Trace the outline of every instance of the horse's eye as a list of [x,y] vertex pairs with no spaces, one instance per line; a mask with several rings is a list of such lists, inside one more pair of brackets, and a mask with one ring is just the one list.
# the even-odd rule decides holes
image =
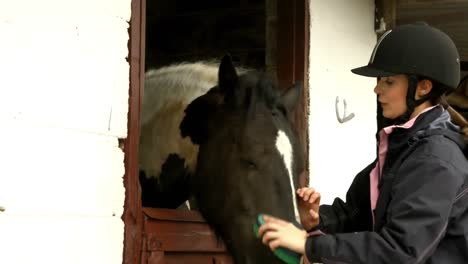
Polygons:
[[242,161],[247,168],[252,170],[256,170],[257,168],[257,167],[256,163],[250,160],[244,159]]
[[249,161],[248,164],[248,168],[252,170],[257,170],[257,165],[253,162]]
[[282,105],[281,104],[278,108],[281,112],[282,114],[286,116],[287,114],[286,108]]
[[273,116],[277,116],[281,114],[285,115],[286,117],[287,113],[285,107],[281,105],[279,105],[272,110],[272,114]]

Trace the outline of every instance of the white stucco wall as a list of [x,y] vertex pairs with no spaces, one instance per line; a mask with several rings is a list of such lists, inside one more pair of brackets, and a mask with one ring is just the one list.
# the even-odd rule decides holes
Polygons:
[[18,0],[12,1],[0,0],[0,125],[0,138],[2,142],[0,149],[0,206],[6,209],[0,213],[0,263],[14,264],[19,263],[122,263],[124,224],[122,218],[125,192],[123,184],[124,166],[124,153],[118,146],[118,138],[126,138],[129,79],[129,65],[126,61],[131,0]]
[[[346,192],[355,175],[374,159],[375,155],[376,109],[374,89],[375,79],[358,76],[351,73],[351,69],[359,66],[366,65],[369,60],[376,38],[374,31],[374,0],[330,0],[326,1],[318,0],[310,0],[310,62],[309,69],[310,105],[309,129],[310,141],[309,149],[310,157],[310,185],[316,188],[322,195],[322,203],[331,203],[335,197],[345,198]],[[335,100],[338,95],[340,99],[340,114],[344,113],[342,100],[346,99],[348,113],[354,112],[355,118],[345,123],[339,123],[336,118],[335,107]]]

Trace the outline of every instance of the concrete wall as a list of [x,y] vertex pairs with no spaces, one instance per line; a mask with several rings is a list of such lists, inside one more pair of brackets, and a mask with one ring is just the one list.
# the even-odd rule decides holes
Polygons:
[[[331,0],[327,1],[310,0],[310,59],[309,71],[310,105],[309,129],[310,143],[309,147],[310,155],[310,185],[316,188],[322,195],[322,203],[331,203],[334,197],[338,196],[344,199],[347,190],[354,176],[369,163],[375,158],[376,107],[374,90],[375,78],[367,78],[355,75],[349,71],[353,68],[367,64],[374,45],[376,41],[376,36],[374,32],[374,0]],[[335,102],[338,95],[340,99],[339,108],[341,116],[343,112],[343,98],[347,103],[347,112],[356,114],[354,118],[342,124],[337,121],[335,110]]]
[[0,215],[0,263],[122,263],[124,223],[121,219],[125,194],[123,183],[124,167],[124,153],[118,146],[118,138],[126,138],[129,79],[129,65],[126,61],[131,0],[43,0],[0,1],[0,91],[0,137],[2,141],[0,152],[0,206],[5,209]]

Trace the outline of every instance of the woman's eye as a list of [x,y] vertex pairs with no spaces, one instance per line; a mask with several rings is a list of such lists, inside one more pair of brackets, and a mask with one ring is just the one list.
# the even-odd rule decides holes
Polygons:
[[393,83],[393,81],[388,80],[384,81],[387,83],[385,84],[392,85]]

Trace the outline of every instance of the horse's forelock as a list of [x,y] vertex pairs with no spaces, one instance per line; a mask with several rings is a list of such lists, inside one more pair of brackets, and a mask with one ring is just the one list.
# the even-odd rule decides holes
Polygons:
[[275,105],[279,103],[280,98],[280,94],[278,88],[275,83],[264,74],[262,74],[257,85],[258,89],[257,89],[261,96],[269,108],[273,108]]
[[235,94],[235,99],[236,105],[246,109],[247,110],[252,111],[253,107],[255,109],[256,105],[260,103],[264,104],[267,108],[272,109],[280,102],[280,95],[278,90],[276,84],[269,79],[264,73],[258,72],[248,72],[248,73],[241,75],[239,79],[238,90]]

